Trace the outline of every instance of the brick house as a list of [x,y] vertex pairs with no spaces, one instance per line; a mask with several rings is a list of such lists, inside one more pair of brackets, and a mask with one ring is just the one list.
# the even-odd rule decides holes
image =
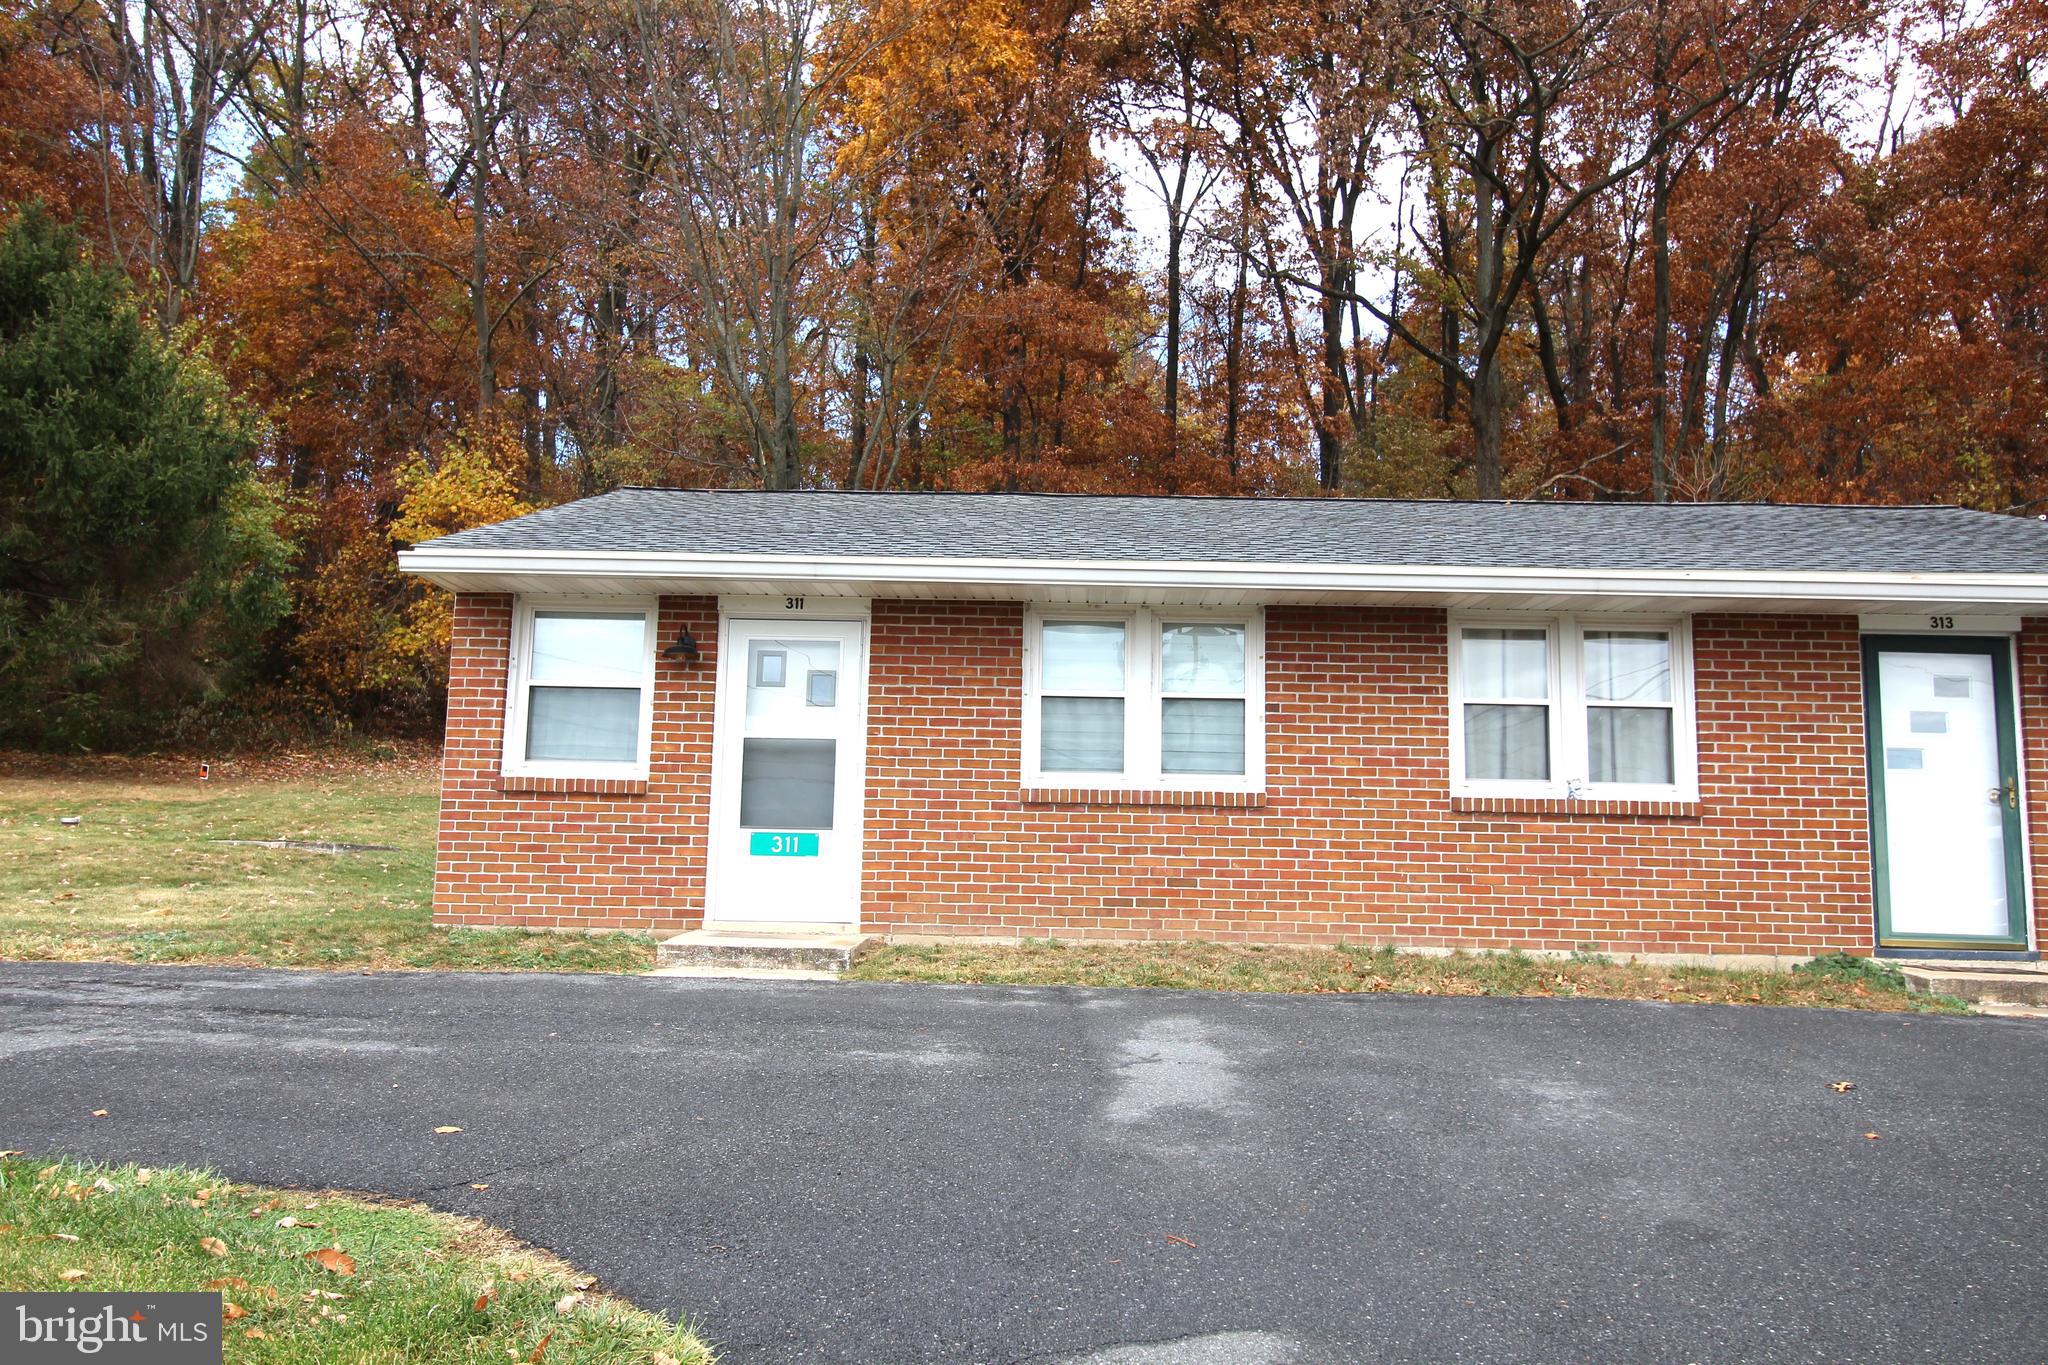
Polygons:
[[2048,524],[1955,509],[624,490],[418,545],[401,564],[456,594],[435,915],[439,923],[680,932],[704,925],[805,925],[902,935],[1158,938],[1785,958],[1832,951],[2032,956],[2031,886],[2048,811]]

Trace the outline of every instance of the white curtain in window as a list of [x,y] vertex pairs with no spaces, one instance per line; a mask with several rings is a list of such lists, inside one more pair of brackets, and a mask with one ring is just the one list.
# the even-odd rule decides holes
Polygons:
[[1669,635],[1660,631],[1587,631],[1584,636],[1585,692],[1588,700],[1626,702],[1668,702],[1671,698]]
[[1042,629],[1041,689],[1045,692],[1119,692],[1125,685],[1125,626],[1119,622],[1047,622]]
[[1245,627],[1231,624],[1169,624],[1162,628],[1162,690],[1167,693],[1214,693],[1241,694],[1245,688],[1246,666]]
[[1121,772],[1124,767],[1124,701],[1120,698],[1071,697],[1046,697],[1041,700],[1040,767],[1043,772]]
[[1547,632],[1541,629],[1509,629],[1475,628],[1462,631],[1462,681],[1465,697],[1484,699],[1544,699],[1548,697]]
[[595,614],[537,611],[533,618],[533,650],[530,679],[539,684],[570,681],[588,685],[609,685],[638,688],[643,678],[645,662],[645,619],[639,613],[599,613]]
[[1675,781],[1670,709],[1597,706],[1587,708],[1590,780],[1597,784],[1668,785]]
[[1473,780],[1547,780],[1549,776],[1548,711],[1547,707],[1491,704],[1466,704],[1464,744],[1466,778]]
[[536,761],[579,761],[634,762],[638,757],[638,725],[640,717],[639,689],[536,686],[530,689],[526,758]]
[[1179,698],[1168,697],[1162,701],[1162,771],[1172,773],[1243,775],[1245,768],[1245,704],[1242,700]]

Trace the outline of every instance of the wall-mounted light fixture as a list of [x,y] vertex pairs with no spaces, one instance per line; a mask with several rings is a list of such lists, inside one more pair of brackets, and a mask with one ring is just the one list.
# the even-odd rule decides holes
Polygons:
[[663,649],[661,657],[665,660],[678,661],[688,664],[695,664],[700,658],[701,654],[699,644],[688,630],[684,628],[673,642]]

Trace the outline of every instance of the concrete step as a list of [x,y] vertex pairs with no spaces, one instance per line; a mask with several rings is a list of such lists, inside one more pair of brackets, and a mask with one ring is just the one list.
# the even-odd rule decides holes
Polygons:
[[[832,976],[849,968],[856,952],[870,937],[841,928],[793,927],[759,928],[751,926],[719,925],[681,933],[657,945],[657,968],[669,975],[709,976],[714,975],[755,976],[774,971],[782,979],[815,979]],[[781,975],[802,972],[804,977]]]
[[1973,1003],[2039,1007],[2048,1005],[2048,965],[2030,962],[1929,961],[1899,964],[1910,990],[1951,996]]

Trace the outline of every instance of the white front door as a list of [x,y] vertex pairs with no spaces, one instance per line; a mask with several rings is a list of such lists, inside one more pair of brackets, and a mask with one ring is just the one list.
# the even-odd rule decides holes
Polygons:
[[2020,856],[2020,804],[2009,652],[2004,640],[1914,639],[1866,636],[1866,690],[1869,701],[1871,787],[1880,945],[2008,949],[2025,945],[2025,885]]
[[714,756],[712,853],[707,920],[727,922],[780,922],[853,925],[857,922],[864,787],[865,689],[864,626],[859,622],[728,619],[721,653]]

